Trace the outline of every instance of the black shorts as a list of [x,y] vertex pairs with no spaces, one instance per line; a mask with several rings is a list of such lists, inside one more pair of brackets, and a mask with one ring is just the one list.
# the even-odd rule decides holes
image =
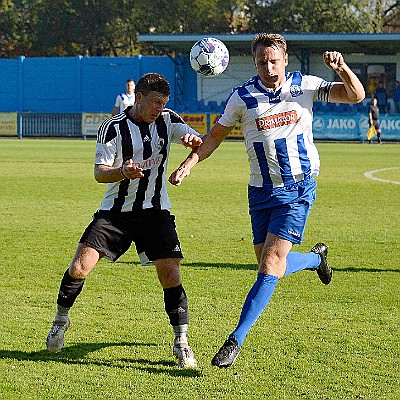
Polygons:
[[180,247],[180,243],[176,232],[175,217],[166,210],[158,210],[151,209],[132,212],[115,213],[110,211],[100,210],[93,215],[93,220],[86,229],[79,242],[87,245],[102,253],[111,261],[115,261],[128,250],[134,241],[138,252],[144,251],[149,260],[153,261],[158,259],[171,258],[183,258]]
[[373,120],[373,124],[376,130],[379,130],[380,129],[380,125],[379,120]]

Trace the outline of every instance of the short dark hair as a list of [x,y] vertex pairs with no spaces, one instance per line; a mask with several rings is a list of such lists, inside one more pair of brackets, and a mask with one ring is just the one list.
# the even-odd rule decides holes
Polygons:
[[286,41],[282,35],[278,34],[259,33],[257,34],[256,34],[252,42],[251,47],[251,48],[253,59],[255,59],[255,55],[257,47],[260,44],[267,47],[275,47],[279,49],[279,48],[283,50],[284,54],[287,54],[287,46]]
[[135,87],[135,94],[139,92],[146,96],[150,92],[155,91],[160,93],[168,97],[169,97],[170,93],[170,86],[166,78],[161,75],[157,73],[147,73],[140,78],[137,83]]

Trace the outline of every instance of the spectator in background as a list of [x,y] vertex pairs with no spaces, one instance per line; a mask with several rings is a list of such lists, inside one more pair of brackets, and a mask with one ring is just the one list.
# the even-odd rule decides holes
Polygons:
[[394,94],[393,98],[394,104],[394,112],[396,113],[400,113],[400,83],[397,79],[394,84]]
[[135,92],[134,94],[135,87],[135,83],[132,79],[128,79],[126,82],[126,91],[127,92],[118,94],[113,111],[112,112],[112,116],[113,116],[124,111],[128,106],[132,106],[134,104],[135,100]]
[[387,107],[388,97],[387,92],[382,81],[381,80],[378,84],[378,88],[376,88],[375,93],[374,91],[373,97],[377,99],[377,105],[379,109],[380,112],[385,113],[387,112]]
[[[379,121],[379,108],[377,105],[377,98],[373,97],[368,111],[369,119],[369,126],[374,125],[377,135],[377,139],[379,144],[381,144],[382,143],[381,138],[381,131]],[[373,138],[369,139],[369,143],[372,143],[372,139]]]

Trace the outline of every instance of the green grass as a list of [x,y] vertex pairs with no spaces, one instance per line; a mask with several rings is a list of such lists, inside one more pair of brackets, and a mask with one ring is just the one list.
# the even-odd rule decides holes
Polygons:
[[[45,351],[45,339],[55,312],[55,303],[60,280],[73,255],[78,239],[100,203],[105,187],[93,180],[94,141],[2,139],[0,143],[1,217],[0,320],[0,398],[9,400],[86,399],[400,399],[399,383],[400,185],[366,179],[365,171],[399,167],[375,174],[382,179],[400,182],[400,146],[395,144],[379,145],[334,143],[318,143],[322,166],[318,184],[318,198],[310,216],[303,244],[293,249],[306,252],[319,240],[330,245],[330,260],[334,268],[333,282],[328,286],[321,285],[315,273],[303,272],[289,276],[280,282],[269,306],[253,327],[234,366],[224,371],[210,366],[210,359],[235,326],[245,297],[255,279],[256,271],[246,199],[248,167],[243,143],[224,143],[211,158],[198,165],[179,188],[170,186],[170,195],[185,256],[182,265],[182,273],[191,311],[190,340],[199,363],[199,369],[187,371],[178,369],[171,354],[172,335],[163,306],[162,293],[153,267],[141,267],[133,248],[115,264],[102,260],[88,278],[83,291],[71,312],[72,325],[66,336],[66,347],[57,355]],[[180,146],[173,146],[169,169],[176,167],[188,151]]]

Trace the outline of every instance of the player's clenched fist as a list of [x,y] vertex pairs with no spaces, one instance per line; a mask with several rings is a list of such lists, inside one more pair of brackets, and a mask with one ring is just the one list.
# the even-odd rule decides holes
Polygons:
[[328,51],[324,52],[323,57],[324,62],[327,67],[333,70],[336,70],[340,68],[344,65],[344,59],[341,53],[336,51]]

